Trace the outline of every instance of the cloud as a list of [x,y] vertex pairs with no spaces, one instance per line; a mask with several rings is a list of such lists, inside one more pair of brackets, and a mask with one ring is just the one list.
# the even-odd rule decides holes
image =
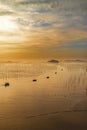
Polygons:
[[[60,51],[61,52],[65,52],[71,50],[78,50],[82,48],[85,49],[87,44],[86,40],[87,36],[87,0],[37,0],[11,0],[13,1],[5,0],[0,0],[0,22],[2,18],[3,17],[4,18],[4,22],[0,23],[0,26],[2,30],[0,30],[0,43],[3,43],[3,47],[7,44],[9,47],[9,43],[12,43],[12,47],[16,46],[15,51],[20,50],[20,51],[24,51],[24,53],[28,53],[28,51],[32,50],[32,53],[35,52],[35,54],[39,52],[40,53],[45,51],[45,50],[49,52],[49,56],[52,51],[55,52],[55,56],[56,52]],[[12,18],[8,20],[7,17],[8,17]],[[11,24],[7,24],[7,22],[9,23]],[[16,27],[15,29],[13,28]]]
[[0,4],[0,16],[10,16],[15,15],[13,16],[17,15],[16,11],[14,9],[13,10],[11,6],[5,5],[1,3]]
[[53,23],[50,22],[41,21],[37,22],[35,25],[34,23],[34,27],[44,27],[42,28],[47,27],[51,27]]
[[48,4],[52,2],[53,4],[55,1],[55,0],[54,1],[53,3],[53,0],[24,0],[26,1],[22,0],[18,2],[18,3],[22,5],[33,4]]

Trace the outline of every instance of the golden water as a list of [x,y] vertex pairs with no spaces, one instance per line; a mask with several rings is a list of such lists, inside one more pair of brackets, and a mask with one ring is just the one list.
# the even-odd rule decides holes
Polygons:
[[[28,120],[33,119],[33,122],[35,118],[45,116],[62,112],[83,111],[87,111],[87,104],[84,102],[87,101],[87,72],[86,67],[87,69],[87,63],[69,63],[65,62],[65,63],[54,64],[46,63],[33,64],[21,63],[1,63],[0,66],[0,130],[7,129],[12,129],[10,130],[16,129],[16,127],[20,130],[22,126],[26,125],[26,121],[29,126],[30,121]],[[9,82],[11,86],[5,87],[4,85],[5,82]],[[37,82],[33,82],[32,79],[37,79]],[[45,78],[49,75],[49,79]]]

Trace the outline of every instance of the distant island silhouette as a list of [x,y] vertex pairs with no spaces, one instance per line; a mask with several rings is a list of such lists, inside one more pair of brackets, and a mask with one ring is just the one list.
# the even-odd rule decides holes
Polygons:
[[54,59],[50,60],[47,62],[54,63],[59,63],[59,61]]
[[87,62],[87,60],[76,59],[70,60],[71,59],[67,60],[63,60],[66,62]]

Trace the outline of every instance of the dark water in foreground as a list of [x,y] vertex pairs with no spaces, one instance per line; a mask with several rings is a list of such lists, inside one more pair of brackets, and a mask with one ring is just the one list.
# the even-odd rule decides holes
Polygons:
[[[44,130],[48,129],[49,130],[51,121],[53,122],[53,126],[51,127],[53,130],[57,130],[57,125],[60,120],[58,117],[61,117],[61,120],[65,118],[69,117],[68,114],[71,113],[72,115],[76,113],[78,117],[78,113],[83,114],[84,112],[84,115],[80,116],[84,118],[87,113],[87,63],[67,63],[51,64],[49,63],[31,64],[7,63],[1,63],[0,66],[0,130],[5,130],[3,129],[10,130],[25,130],[30,129],[28,130],[40,129]],[[9,82],[11,86],[5,87],[4,85],[5,82]],[[57,115],[62,113],[66,115],[64,116],[66,117],[60,116]],[[75,119],[70,117],[72,123],[70,124],[73,124],[74,120]],[[76,126],[80,123],[81,125],[81,121],[77,122]],[[38,80],[35,82],[31,81],[34,79]],[[61,121],[60,125],[66,123]],[[46,128],[44,126],[46,123]],[[87,121],[87,118],[84,120]],[[42,122],[45,121],[45,124]],[[74,129],[76,128],[71,127]],[[48,76],[49,78],[46,77]]]

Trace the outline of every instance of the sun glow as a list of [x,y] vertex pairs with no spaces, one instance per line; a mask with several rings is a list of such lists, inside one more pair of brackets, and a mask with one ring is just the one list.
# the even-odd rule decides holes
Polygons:
[[0,31],[5,32],[12,32],[17,30],[18,28],[14,21],[12,21],[12,17],[6,16],[1,16],[0,19]]
[[[20,30],[20,29],[18,25],[15,21],[15,18],[12,16],[0,16],[0,43],[2,44],[6,43],[8,46],[11,46],[11,44],[9,45],[7,44],[9,43],[14,43],[12,44],[17,43],[24,41],[25,37],[24,39],[24,35]],[[5,48],[4,45],[3,48]]]

